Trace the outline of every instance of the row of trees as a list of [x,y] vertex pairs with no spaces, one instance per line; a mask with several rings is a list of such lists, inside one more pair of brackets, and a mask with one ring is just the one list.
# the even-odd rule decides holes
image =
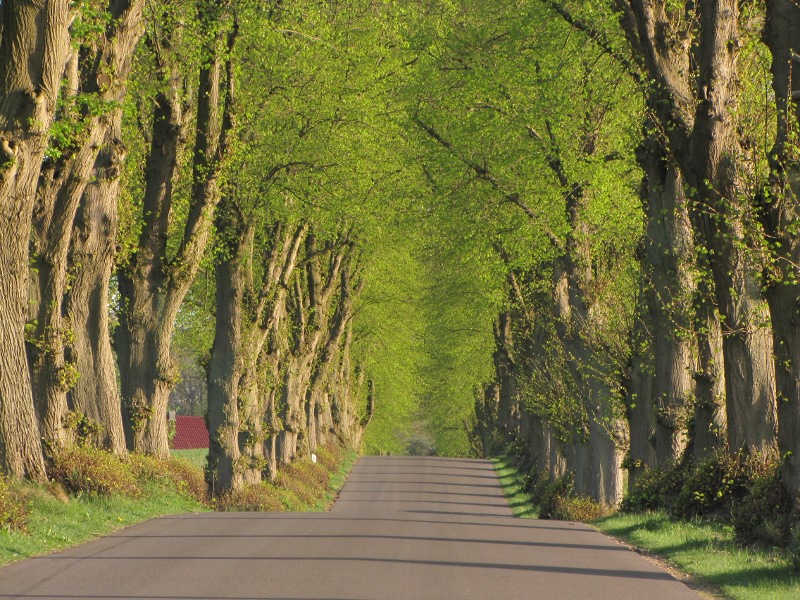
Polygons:
[[[489,230],[498,258],[503,262],[507,300],[495,323],[495,375],[477,399],[477,440],[488,453],[493,432],[525,441],[540,470],[556,478],[571,472],[578,492],[612,505],[622,497],[624,468],[634,478],[646,468],[669,468],[688,458],[696,460],[717,452],[772,455],[782,460],[784,485],[793,498],[800,496],[800,454],[798,376],[797,184],[799,94],[791,73],[799,68],[800,10],[796,2],[542,2],[528,3],[535,32],[524,31],[526,16],[489,11],[444,59],[467,70],[483,69],[483,76],[469,89],[473,109],[492,113],[491,119],[454,114],[449,121],[436,113],[417,120],[433,145],[457,162],[495,198],[537,223],[536,255],[525,257],[499,229]],[[536,169],[532,191],[518,159],[523,137],[528,145],[524,168]],[[509,144],[492,155],[485,148],[500,139]],[[555,41],[548,46],[540,40],[545,27]],[[547,206],[533,200],[547,188]],[[529,77],[514,78],[529,64]]]
[[374,408],[373,386],[364,367],[377,336],[354,340],[354,308],[365,286],[364,272],[374,261],[392,222],[404,177],[388,142],[396,137],[384,97],[402,56],[389,54],[393,30],[381,24],[390,7],[357,4],[190,0],[164,4],[147,0],[51,0],[35,3],[4,0],[0,5],[0,254],[0,461],[6,474],[44,480],[47,460],[64,448],[87,441],[121,454],[129,451],[168,456],[168,396],[181,377],[171,352],[177,326],[196,331],[196,355],[206,369],[210,433],[209,478],[218,492],[276,475],[277,465],[333,441],[357,446]]
[[0,39],[0,205],[3,227],[0,261],[0,451],[5,472],[42,479],[47,455],[84,438],[114,450],[166,455],[168,398],[180,376],[171,350],[192,354],[207,374],[208,419],[212,434],[209,476],[223,490],[274,475],[277,465],[334,438],[358,444],[377,390],[381,398],[363,442],[370,452],[400,452],[425,422],[443,454],[489,451],[499,439],[522,439],[544,473],[573,474],[578,492],[613,505],[623,494],[623,475],[721,452],[780,456],[787,491],[800,496],[798,309],[797,154],[799,8],[793,0],[680,2],[630,1],[427,2],[413,3],[211,0],[183,0],[163,6],[144,0],[23,3],[3,0]]

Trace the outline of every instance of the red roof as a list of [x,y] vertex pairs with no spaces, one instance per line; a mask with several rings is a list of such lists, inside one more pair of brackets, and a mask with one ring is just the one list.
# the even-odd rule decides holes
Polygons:
[[194,416],[176,416],[176,433],[172,443],[172,448],[177,450],[203,448],[209,448],[209,435],[204,417]]

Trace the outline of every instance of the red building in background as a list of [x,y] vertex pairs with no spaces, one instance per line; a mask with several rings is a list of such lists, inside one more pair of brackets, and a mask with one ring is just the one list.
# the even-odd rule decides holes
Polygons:
[[171,443],[171,447],[177,450],[209,448],[209,435],[204,417],[194,416],[175,416],[176,428],[176,434]]

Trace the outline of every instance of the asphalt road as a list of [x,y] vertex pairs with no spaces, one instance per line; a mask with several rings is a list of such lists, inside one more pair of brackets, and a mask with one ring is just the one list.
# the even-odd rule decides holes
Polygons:
[[212,513],[158,518],[67,551],[28,560],[0,569],[0,598],[49,599],[55,598],[176,600],[265,599],[529,599],[698,600],[697,595],[646,560],[586,526],[567,522],[521,520],[512,517],[490,462],[464,459],[371,457],[359,459],[331,513]]

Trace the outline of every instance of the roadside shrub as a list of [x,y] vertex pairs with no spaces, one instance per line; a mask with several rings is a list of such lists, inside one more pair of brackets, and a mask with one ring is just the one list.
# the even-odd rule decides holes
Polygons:
[[689,473],[671,511],[673,515],[684,518],[716,515],[726,519],[730,518],[733,505],[747,496],[749,488],[756,479],[767,476],[775,460],[769,457],[756,455],[745,458],[741,455],[731,456],[724,452],[719,452],[712,457],[697,464]]
[[519,438],[515,438],[515,439],[507,443],[504,454],[516,458],[522,467],[526,466],[529,463],[530,457],[529,449],[526,440]]
[[241,490],[237,491],[230,491],[223,494],[216,499],[216,510],[224,512],[246,511],[261,512],[274,512],[283,510],[283,506],[276,490],[268,484],[262,483],[247,485]]
[[208,494],[208,487],[206,482],[204,473],[189,462],[185,460],[176,458],[171,458],[166,461],[174,482],[179,492],[192,497],[202,503],[207,503],[209,499]]
[[275,479],[275,486],[290,491],[304,504],[311,505],[323,498],[327,490],[328,472],[320,465],[305,461],[299,461],[284,465],[279,470]]
[[121,458],[107,451],[88,446],[58,450],[54,453],[49,471],[50,478],[60,484],[67,490],[73,493],[82,493],[102,495],[106,496],[116,494],[134,497],[139,496],[141,492],[137,484],[136,479],[128,464]]
[[327,471],[332,472],[337,470],[344,456],[344,451],[337,446],[332,446],[328,447],[319,447],[316,452],[318,459],[318,464],[322,465]]
[[539,469],[535,464],[527,473],[522,476],[522,486],[524,491],[530,494],[535,490],[542,480],[547,478],[547,474],[539,470]]
[[0,527],[7,529],[12,529],[22,531],[26,528],[28,516],[28,511],[25,504],[13,491],[10,480],[0,475]]
[[636,480],[629,488],[620,508],[624,512],[643,512],[671,506],[684,484],[685,471],[681,466],[669,470],[653,469],[647,469],[637,476]]
[[329,477],[329,472],[324,466],[319,463],[313,463],[309,461],[303,460],[284,465],[282,469],[283,473],[288,477],[302,482],[310,487],[319,487],[326,488]]
[[780,464],[777,460],[766,465],[764,472],[756,471],[743,499],[732,506],[732,524],[740,541],[746,544],[764,542],[779,546],[786,546],[789,541],[790,531],[792,500],[783,487]]
[[556,496],[553,500],[553,506],[551,519],[570,521],[587,522],[598,519],[609,514],[609,509],[590,498],[582,496],[574,497]]
[[202,471],[187,461],[175,458],[161,459],[132,452],[128,457],[128,463],[133,474],[138,481],[142,483],[152,482],[163,488],[171,488],[183,495],[191,497],[202,503],[208,502],[207,486]]
[[788,550],[790,555],[792,570],[793,573],[800,573],[800,520],[798,520],[791,529],[789,536]]
[[539,507],[539,517],[542,519],[559,519],[556,515],[558,511],[558,507],[561,500],[573,496],[574,488],[574,484],[571,475],[566,475],[562,477],[548,481],[539,492],[539,497],[536,502]]

